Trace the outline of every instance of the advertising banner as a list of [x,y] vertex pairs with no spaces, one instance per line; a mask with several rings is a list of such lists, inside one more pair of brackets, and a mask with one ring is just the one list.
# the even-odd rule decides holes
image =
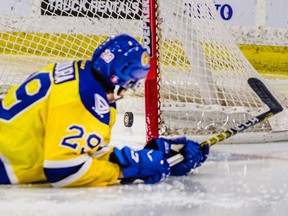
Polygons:
[[45,0],[41,0],[41,15],[56,16],[63,16],[84,17],[88,17],[95,18],[99,17],[103,18],[122,19],[131,19],[132,16],[134,20],[135,19],[141,19],[141,1],[137,0],[103,0],[76,0],[78,1],[72,0],[69,1],[65,0],[59,1]]
[[214,0],[216,9],[219,13],[222,19],[226,22],[231,25],[246,26],[255,26],[256,21],[255,23],[256,18],[255,11],[256,5],[255,1],[247,0]]

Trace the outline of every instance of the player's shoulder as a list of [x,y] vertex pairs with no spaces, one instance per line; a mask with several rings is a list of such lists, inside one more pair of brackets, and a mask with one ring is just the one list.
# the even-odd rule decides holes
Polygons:
[[70,61],[68,62],[63,62],[54,64],[53,73],[54,84],[59,84],[68,82],[76,79],[75,61]]
[[47,67],[47,70],[51,71],[53,74],[53,79],[54,84],[58,84],[65,83],[72,81],[77,80],[77,73],[80,71],[87,71],[91,70],[91,67],[87,65],[87,62],[89,61],[81,60],[74,60],[76,61],[72,61],[57,63],[53,64]]
[[59,74],[67,73],[67,71],[77,70],[90,70],[91,65],[91,61],[85,60],[73,60],[75,61],[58,62],[52,63],[43,68],[42,68],[40,72],[54,72],[55,74],[55,70]]
[[76,67],[80,70],[91,70],[91,68],[92,64],[90,60],[79,60],[75,61],[75,63]]
[[42,68],[40,72],[52,72],[54,70],[56,63],[52,63],[48,65],[43,68]]

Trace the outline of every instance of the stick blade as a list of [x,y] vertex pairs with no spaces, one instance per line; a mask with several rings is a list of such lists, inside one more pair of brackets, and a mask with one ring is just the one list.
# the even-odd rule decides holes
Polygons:
[[282,107],[272,94],[268,89],[263,83],[262,81],[256,78],[253,77],[248,79],[248,83],[250,86],[262,101],[269,107],[272,112],[277,113],[282,111],[283,109]]

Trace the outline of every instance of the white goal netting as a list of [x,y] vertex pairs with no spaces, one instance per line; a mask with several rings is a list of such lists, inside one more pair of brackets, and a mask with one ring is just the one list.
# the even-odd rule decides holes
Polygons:
[[[157,0],[156,5],[158,62],[159,72],[158,80],[159,90],[159,129],[160,135],[189,135],[193,137],[201,137],[210,136],[225,128],[231,127],[267,110],[265,105],[250,88],[247,83],[248,77],[257,77],[263,80],[243,55],[219,18],[212,0]],[[17,15],[8,13],[0,18],[0,52],[0,92],[5,94],[11,85],[19,83],[29,74],[40,69],[51,62],[75,59],[89,59],[95,48],[108,37],[115,34],[126,33],[135,37],[143,43],[143,15],[149,8],[150,0],[112,0],[108,1],[100,0],[27,0],[22,2],[26,9],[26,13]],[[240,142],[263,140],[270,140],[287,139],[287,115],[285,110],[279,117],[276,116],[250,129],[240,138]],[[144,112],[144,105],[143,92],[130,96],[119,104],[122,111]],[[281,103],[287,108],[287,98],[280,93],[274,92]],[[15,9],[19,6],[19,1],[15,1]],[[268,82],[264,81],[270,87]]]

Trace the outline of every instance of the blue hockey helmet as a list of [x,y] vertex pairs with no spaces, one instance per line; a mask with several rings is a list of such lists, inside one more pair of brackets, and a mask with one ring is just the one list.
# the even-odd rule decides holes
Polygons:
[[113,36],[107,40],[93,52],[92,61],[93,66],[98,72],[102,74],[107,83],[113,86],[117,85],[126,89],[132,89],[138,81],[146,78],[148,72],[150,67],[148,54],[145,48],[144,49],[137,40],[130,36],[125,34],[120,34],[122,35]]

